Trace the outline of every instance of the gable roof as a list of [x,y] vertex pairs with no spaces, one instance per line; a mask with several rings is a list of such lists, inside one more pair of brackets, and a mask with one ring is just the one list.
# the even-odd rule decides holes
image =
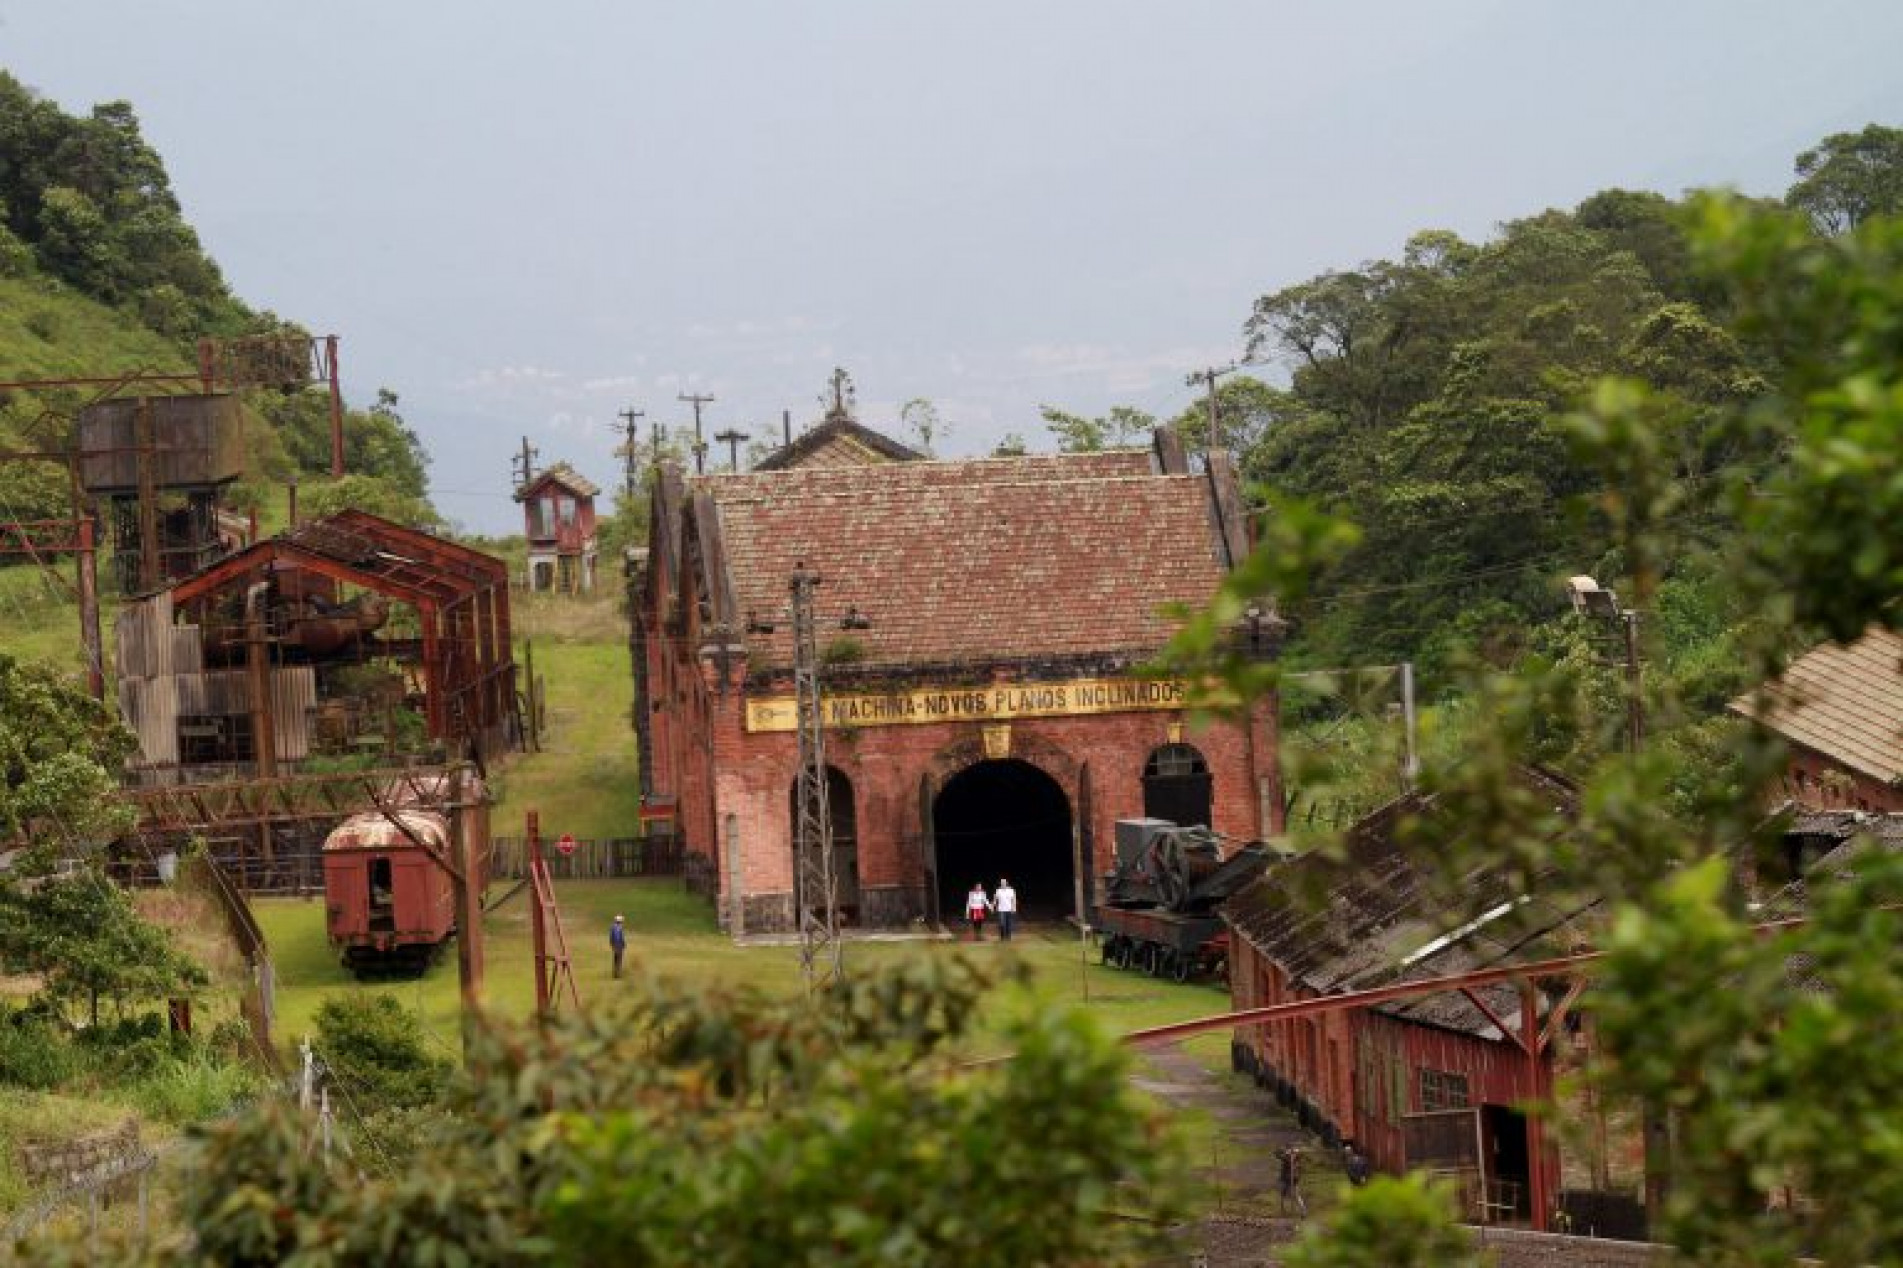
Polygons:
[[[1222,914],[1238,935],[1305,989],[1330,994],[1488,967],[1522,957],[1523,946],[1534,939],[1561,936],[1591,906],[1568,905],[1521,893],[1503,871],[1483,869],[1461,879],[1467,902],[1450,903],[1430,874],[1434,862],[1406,848],[1399,837],[1406,822],[1436,813],[1432,796],[1413,792],[1369,814],[1348,830],[1342,855],[1312,851],[1281,863],[1225,904]],[[1488,1038],[1500,1037],[1499,1028],[1463,994],[1447,993],[1380,1004],[1384,1014]],[[1521,772],[1522,781],[1569,814],[1577,795],[1572,784],[1554,773],[1529,768]],[[1520,1013],[1516,990],[1508,983],[1474,988],[1497,1016],[1517,1023]]]
[[1903,780],[1903,635],[1874,626],[1851,644],[1823,643],[1793,661],[1778,680],[1765,684],[1760,693],[1741,697],[1729,703],[1731,711],[1757,721],[1787,739],[1881,782]]
[[842,415],[834,414],[758,462],[752,470],[759,472],[788,470],[801,467],[825,466],[836,467],[925,460],[924,454]]
[[554,464],[535,476],[515,492],[514,501],[524,502],[546,484],[553,483],[580,497],[591,498],[600,494],[600,487],[582,476],[566,460]]
[[791,664],[791,625],[783,618],[793,569],[801,563],[821,574],[819,600],[828,628],[850,607],[870,618],[870,628],[854,632],[865,668],[1075,658],[1147,659],[1178,627],[1166,605],[1207,603],[1225,570],[1224,547],[1214,523],[1207,476],[1158,473],[1143,450],[775,470],[699,477],[692,484],[710,497],[717,513],[734,609],[713,615],[739,629],[753,616],[775,628],[745,635],[754,663],[780,667]]

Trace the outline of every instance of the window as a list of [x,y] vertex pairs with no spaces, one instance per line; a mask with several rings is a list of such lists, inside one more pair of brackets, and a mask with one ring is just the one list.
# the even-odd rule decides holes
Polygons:
[[1206,759],[1194,746],[1172,742],[1153,750],[1145,763],[1143,775],[1144,815],[1186,826],[1211,824],[1212,784]]
[[1203,755],[1193,746],[1178,743],[1165,745],[1153,751],[1147,762],[1144,774],[1146,778],[1164,778],[1208,775],[1208,768]]
[[1468,1108],[1470,1104],[1467,1076],[1424,1069],[1420,1073],[1420,1110],[1424,1113]]

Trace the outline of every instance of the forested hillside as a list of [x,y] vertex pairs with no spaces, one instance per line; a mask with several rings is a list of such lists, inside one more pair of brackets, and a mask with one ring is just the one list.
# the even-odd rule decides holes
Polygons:
[[[1737,413],[1768,392],[1767,367],[1781,350],[1740,333],[1734,303],[1694,267],[1689,200],[1614,188],[1571,207],[1507,221],[1484,243],[1429,228],[1414,235],[1397,257],[1346,266],[1260,297],[1243,325],[1248,363],[1267,369],[1226,379],[1219,390],[1224,436],[1268,504],[1301,497],[1356,524],[1362,537],[1297,610],[1296,659],[1323,665],[1413,659],[1432,672],[1473,651],[1504,665],[1527,646],[1530,631],[1566,610],[1560,579],[1581,572],[1617,586],[1631,570],[1613,546],[1609,520],[1630,492],[1594,473],[1569,443],[1567,419],[1603,375],[1647,384],[1666,425],[1646,479],[1676,481],[1680,500],[1653,530],[1665,538],[1668,563],[1653,602],[1669,656],[1695,657],[1741,618],[1705,560],[1734,527],[1717,495],[1725,474],[1747,477],[1778,457]],[[1903,206],[1903,131],[1878,126],[1831,137],[1796,158],[1787,202],[1827,235]],[[1066,448],[1127,442],[1153,420],[1127,408],[1090,420],[1047,408],[1046,423]],[[1200,402],[1175,420],[1195,440],[1206,428]]]
[[[159,154],[143,139],[131,104],[112,101],[78,117],[41,98],[11,75],[0,71],[0,380],[108,376],[136,370],[189,371],[198,338],[303,332],[294,324],[236,298],[185,218]],[[257,424],[250,429],[251,471],[236,495],[240,505],[263,502],[268,487],[295,478],[311,485],[306,504],[318,511],[347,502],[418,522],[435,519],[427,503],[425,452],[396,409],[397,397],[385,390],[372,407],[347,413],[348,476],[336,488],[326,486],[329,464],[327,403],[316,393],[252,392],[246,401]],[[0,393],[0,450],[61,448],[68,440],[72,415],[91,395],[85,389]],[[66,481],[59,467],[44,464],[0,463],[0,518],[37,518],[67,513]]]

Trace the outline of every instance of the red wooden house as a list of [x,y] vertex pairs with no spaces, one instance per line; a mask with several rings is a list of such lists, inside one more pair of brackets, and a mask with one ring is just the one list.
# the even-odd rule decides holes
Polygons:
[[[1563,1202],[1560,1159],[1552,1131],[1524,1114],[1524,1103],[1552,1095],[1554,1039],[1570,1042],[1564,1020],[1565,983],[1497,984],[1246,1027],[1236,1034],[1236,1059],[1330,1145],[1350,1138],[1380,1171],[1428,1170],[1455,1180],[1473,1220],[1548,1226]],[[1313,852],[1281,865],[1225,906],[1232,932],[1231,989],[1235,1009],[1261,1007],[1514,963],[1572,947],[1576,912],[1515,892],[1497,875],[1471,875],[1454,887],[1429,884],[1430,862],[1412,857],[1396,838],[1405,820],[1432,811],[1430,799],[1411,794],[1361,821],[1349,833],[1345,858]],[[1529,773],[1528,780],[1565,806],[1573,791],[1558,779]],[[1451,887],[1468,896],[1457,906],[1440,896]]]
[[571,594],[592,592],[596,578],[597,550],[595,498],[601,490],[563,461],[530,478],[513,496],[523,505],[528,548],[526,581],[531,590]]

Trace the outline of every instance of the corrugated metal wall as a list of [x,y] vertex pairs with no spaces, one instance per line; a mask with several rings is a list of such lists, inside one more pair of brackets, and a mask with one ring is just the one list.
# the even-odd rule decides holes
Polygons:
[[[123,607],[115,623],[119,672],[118,693],[121,716],[140,741],[136,764],[144,766],[175,765],[179,760],[178,726],[181,716],[246,716],[251,710],[248,672],[243,669],[204,671],[201,629],[194,625],[174,625],[170,592],[163,591]],[[317,704],[315,674],[311,666],[286,666],[270,671],[277,758],[293,762],[309,756],[310,717]]]

